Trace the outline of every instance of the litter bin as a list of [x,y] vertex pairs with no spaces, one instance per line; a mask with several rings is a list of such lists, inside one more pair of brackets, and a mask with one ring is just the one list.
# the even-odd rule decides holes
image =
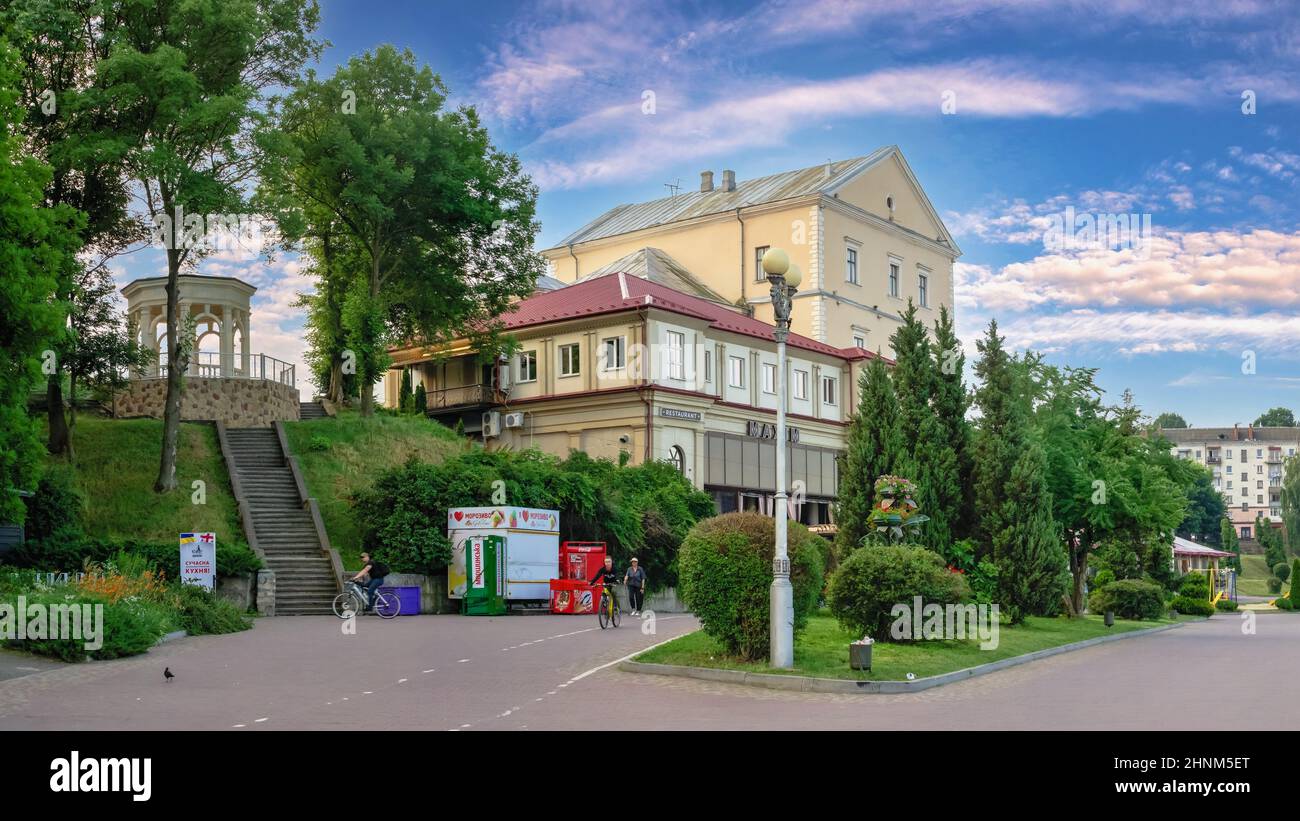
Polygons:
[[476,536],[469,539],[466,548],[466,568],[467,574],[466,589],[462,605],[464,615],[502,615],[507,612],[504,571],[504,539],[499,536]]
[[[420,588],[416,586],[381,586],[379,590],[395,595],[400,604],[399,616],[409,616],[418,615],[420,611]],[[380,609],[382,615],[389,615],[382,603]]]

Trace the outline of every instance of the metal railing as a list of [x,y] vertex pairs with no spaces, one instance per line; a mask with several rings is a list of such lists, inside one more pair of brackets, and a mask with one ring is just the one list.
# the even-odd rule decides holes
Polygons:
[[[192,353],[186,370],[186,376],[218,378],[253,379],[276,382],[296,388],[296,365],[265,354],[250,354],[246,357],[236,354],[225,355],[218,352],[200,352]],[[152,373],[143,374],[144,377],[166,377],[168,372],[168,353],[160,353]]]
[[477,384],[444,388],[427,391],[427,410],[468,406],[494,404],[497,400],[496,390],[490,385]]

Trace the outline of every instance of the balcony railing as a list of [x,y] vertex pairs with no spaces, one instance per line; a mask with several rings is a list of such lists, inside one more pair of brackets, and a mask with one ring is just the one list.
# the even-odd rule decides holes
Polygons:
[[[296,387],[296,365],[264,354],[250,354],[246,357],[237,354],[225,355],[218,352],[200,352],[192,353],[186,371],[186,375],[196,377],[263,380],[276,382],[292,387]],[[138,376],[142,378],[166,378],[168,371],[168,354],[161,353],[155,366]]]
[[431,412],[440,409],[448,409],[497,404],[499,400],[496,389],[490,385],[476,384],[472,385],[444,388],[427,391],[427,410]]
[[1282,456],[1280,451],[1276,452],[1270,451],[1265,460],[1266,464],[1282,464]]

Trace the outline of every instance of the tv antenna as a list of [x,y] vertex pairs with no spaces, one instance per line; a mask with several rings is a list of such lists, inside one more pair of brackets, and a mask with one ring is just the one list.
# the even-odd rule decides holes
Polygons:
[[670,190],[670,198],[675,198],[681,186],[679,177],[675,183],[665,183],[664,186]]

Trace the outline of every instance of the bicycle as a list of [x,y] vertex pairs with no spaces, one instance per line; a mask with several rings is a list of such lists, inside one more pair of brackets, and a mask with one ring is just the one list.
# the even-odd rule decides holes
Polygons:
[[[333,612],[339,619],[346,619],[363,612],[367,596],[366,590],[354,580],[350,580],[344,584],[344,590],[333,599]],[[400,599],[393,593],[376,589],[374,599],[374,612],[384,619],[391,619],[400,614]]]
[[598,621],[602,630],[608,628],[611,623],[616,628],[620,626],[621,620],[621,610],[613,588],[616,583],[606,581],[602,586],[600,602],[598,609]]

